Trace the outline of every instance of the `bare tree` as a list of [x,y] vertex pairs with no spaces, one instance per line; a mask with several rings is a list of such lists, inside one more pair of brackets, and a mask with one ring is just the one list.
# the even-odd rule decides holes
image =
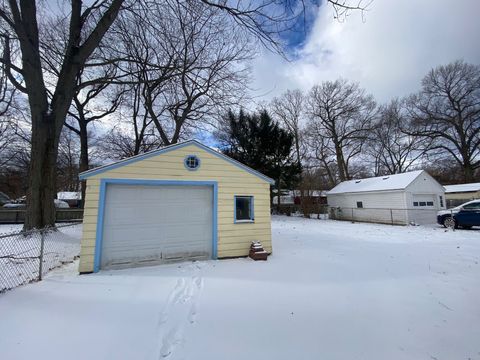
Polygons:
[[7,76],[5,73],[5,69],[2,65],[0,68],[0,123],[8,121],[10,116],[12,115],[12,111],[14,111],[16,107],[15,97],[16,93],[15,89],[8,81]]
[[357,84],[341,79],[333,82],[329,81],[313,87],[308,95],[309,131],[312,137],[328,139],[334,149],[340,182],[351,178],[352,161],[361,154],[367,139],[369,131],[374,127],[373,121],[375,116],[376,106],[372,96],[366,94],[365,90],[360,88]]
[[311,132],[307,130],[304,138],[305,140],[307,152],[305,158],[306,166],[304,165],[305,168],[312,169],[316,169],[316,174],[323,179],[323,183],[329,188],[333,188],[339,181],[338,174],[338,170],[335,152],[330,139],[315,132]]
[[[31,155],[26,219],[24,225],[26,229],[55,224],[55,209],[53,201],[55,197],[55,172],[60,134],[75,91],[76,79],[90,56],[97,47],[115,19],[125,0],[95,1],[89,6],[84,6],[81,0],[72,0],[68,14],[69,22],[68,40],[64,49],[59,74],[54,87],[50,90],[47,86],[42,60],[40,31],[37,16],[37,2],[30,0],[12,0],[0,7],[0,18],[2,19],[3,55],[2,61],[6,69],[9,80],[21,91],[27,95],[30,107],[32,130]],[[17,43],[20,50],[18,62],[12,55],[12,42]]]
[[[152,47],[162,49],[168,62],[160,71],[158,77],[146,82],[144,94],[144,105],[158,132],[163,144],[176,143],[185,132],[215,124],[216,120],[231,107],[237,105],[245,95],[249,67],[244,66],[253,55],[247,38],[242,31],[229,28],[228,19],[217,9],[199,2],[188,7],[181,6],[177,1],[166,1],[164,6],[156,10],[164,15],[168,8],[169,15],[156,25],[165,36],[156,39]],[[169,65],[173,69],[166,78],[165,72]],[[152,77],[152,72],[147,67],[148,75]],[[148,9],[150,13],[156,9]]]
[[[114,38],[107,32],[102,41],[93,52],[78,74],[72,103],[64,124],[73,134],[68,133],[68,138],[72,135],[78,136],[80,145],[79,168],[79,172],[89,170],[89,140],[93,139],[91,128],[94,122],[98,122],[114,113],[121,102],[122,92],[118,85],[112,85],[112,83],[121,81],[126,75],[119,67],[120,57],[116,57],[117,53],[112,51],[111,44],[115,43]],[[69,20],[64,11],[53,11],[53,15],[48,16],[41,22],[39,31],[42,39],[40,45],[44,71],[46,75],[47,88],[54,88],[59,77],[65,49],[69,40]],[[86,182],[81,181],[82,205],[85,198]],[[66,142],[66,135],[62,133],[59,146],[62,151],[62,141]],[[63,163],[57,160],[57,166]]]
[[115,160],[119,160],[157,149],[162,145],[158,137],[154,132],[153,128],[148,126],[145,121],[147,119],[144,117],[140,119],[136,118],[141,121],[139,122],[134,121],[129,123],[133,125],[133,129],[126,129],[119,127],[113,129],[101,139],[98,146],[101,150],[104,159]]
[[[147,7],[144,16],[129,17],[124,19],[123,37],[124,47],[131,58],[135,58],[138,65],[137,74],[140,81],[145,84],[143,95],[145,106],[164,144],[175,143],[189,131],[215,125],[220,114],[240,103],[244,95],[248,78],[248,69],[243,64],[253,56],[251,42],[256,39],[271,49],[281,52],[279,32],[288,30],[303,12],[303,5],[293,7],[290,1],[231,2],[174,0],[166,0],[161,3]],[[364,9],[361,2],[352,7],[347,0],[342,3],[330,1],[336,8],[345,10]],[[148,30],[143,19],[148,19]],[[253,40],[249,34],[255,35]]]
[[2,68],[0,68],[0,171],[5,168],[10,161],[14,158],[16,150],[15,148],[13,139],[15,135],[17,127],[16,121],[11,117],[15,109],[15,89],[10,85]]
[[[127,60],[117,57],[117,53],[111,50],[111,43],[115,43],[115,38],[107,33],[104,36],[104,43],[100,43],[89,57],[82,69],[78,72],[71,105],[64,124],[67,128],[80,138],[80,160],[79,167],[81,172],[89,169],[88,147],[88,138],[89,130],[93,122],[102,120],[115,112],[121,102],[123,91],[119,86],[114,86],[110,84],[119,82],[126,76],[124,71],[119,70],[119,62]],[[55,87],[55,81],[60,75],[61,66],[64,54],[64,48],[68,45],[69,25],[68,18],[62,12],[58,15],[48,17],[43,23],[40,29],[42,38],[41,47],[45,73],[51,75],[46,77],[47,87]],[[53,27],[56,31],[50,31]]]
[[[97,82],[89,86],[82,86],[82,76],[80,75],[78,81],[78,85],[73,99],[73,103],[65,122],[65,126],[79,138],[80,143],[79,172],[87,171],[90,167],[89,154],[89,138],[91,138],[89,129],[90,125],[103,119],[107,118],[115,112],[121,103],[124,92],[121,88],[117,87],[113,89],[109,92],[105,90],[109,82]],[[81,181],[82,207],[86,192],[86,181]]]
[[298,164],[301,164],[303,155],[302,146],[302,125],[303,127],[302,120],[304,119],[306,102],[305,97],[302,91],[297,89],[298,90],[288,90],[280,96],[273,99],[270,105],[272,113],[277,121],[278,121],[292,133],[294,137],[295,147],[295,154]]
[[464,182],[473,182],[475,170],[480,168],[480,66],[466,63],[462,61],[456,61],[447,65],[434,68],[422,79],[422,90],[417,94],[410,97],[409,102],[410,112],[414,129],[411,134],[433,142],[430,148],[430,153],[434,152],[448,154],[451,159],[462,168]]
[[79,170],[79,165],[80,143],[77,134],[67,128],[64,128],[60,137],[59,148],[59,153],[57,159],[57,190],[65,191],[78,192],[79,188],[78,176]]
[[104,159],[122,159],[157,149],[163,144],[153,125],[153,121],[149,116],[147,111],[143,103],[143,92],[145,88],[145,84],[141,82],[124,88],[123,99],[116,114],[117,121],[115,127],[104,136],[99,139],[98,146],[102,153]]
[[0,191],[6,192],[13,198],[17,198],[24,195],[27,188],[28,172],[30,161],[30,156],[31,126],[28,114],[28,109],[20,96],[15,99],[15,104],[14,108],[8,111],[8,121],[0,121]]
[[402,173],[418,165],[418,161],[423,157],[431,142],[430,140],[407,134],[409,123],[409,118],[402,100],[394,99],[387,105],[381,107],[379,111],[379,118],[377,123],[371,134],[367,153],[373,160],[374,168],[374,172],[376,176]]
[[15,157],[16,153],[15,145],[13,144],[12,140],[15,136],[16,130],[16,124],[11,121],[4,121],[0,120],[0,171],[6,169],[7,167]]

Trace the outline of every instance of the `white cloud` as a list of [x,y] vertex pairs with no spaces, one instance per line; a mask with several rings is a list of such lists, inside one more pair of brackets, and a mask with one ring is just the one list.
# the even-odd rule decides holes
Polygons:
[[341,77],[357,81],[380,101],[387,101],[393,97],[406,95],[419,89],[421,78],[433,67],[459,59],[474,63],[480,63],[480,22],[478,18],[480,11],[480,0],[375,0],[366,14],[363,22],[360,13],[352,13],[343,23],[333,19],[332,9],[328,4],[321,7],[312,31],[297,59],[292,62],[287,62],[275,54],[265,52],[254,63],[254,95],[267,99],[277,95],[288,88],[299,88],[307,90],[316,83]]

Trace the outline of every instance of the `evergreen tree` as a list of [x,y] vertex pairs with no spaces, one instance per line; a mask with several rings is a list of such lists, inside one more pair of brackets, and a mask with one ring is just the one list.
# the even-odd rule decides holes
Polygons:
[[265,109],[257,113],[249,114],[242,110],[237,115],[230,110],[225,120],[225,127],[218,137],[222,143],[221,149],[223,153],[256,170],[270,177],[275,180],[275,191],[271,191],[271,198],[276,195],[281,193],[281,189],[293,189],[300,180],[301,171],[301,167],[293,156],[294,137],[292,133],[281,128],[277,122],[273,121],[271,117]]

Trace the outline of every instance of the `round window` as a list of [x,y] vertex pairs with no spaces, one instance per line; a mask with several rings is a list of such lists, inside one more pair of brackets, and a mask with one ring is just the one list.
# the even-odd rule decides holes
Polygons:
[[200,160],[197,156],[193,155],[190,155],[186,157],[184,161],[185,167],[190,170],[196,170],[200,165]]

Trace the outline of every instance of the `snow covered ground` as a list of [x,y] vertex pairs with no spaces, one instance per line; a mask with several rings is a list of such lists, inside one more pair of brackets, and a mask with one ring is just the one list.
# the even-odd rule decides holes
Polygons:
[[[3,235],[0,238],[0,292],[38,279],[40,262],[39,257],[41,250],[41,234],[37,231],[33,231],[19,235],[23,225],[0,225],[0,235],[3,231]],[[55,268],[65,263],[73,261],[80,253],[80,243],[82,226],[79,224],[72,225],[58,224],[58,231],[50,231],[45,233],[43,252],[43,262],[42,275]]]
[[21,231],[23,227],[23,224],[0,224],[0,235],[5,235]]
[[480,359],[480,230],[447,231],[438,227],[402,227],[282,217],[274,217],[273,225],[274,253],[267,262],[255,262],[245,259],[200,262],[107,272],[77,277],[74,264],[55,270],[45,280],[15,289],[0,296],[0,356],[5,359],[213,359],[429,359]]

